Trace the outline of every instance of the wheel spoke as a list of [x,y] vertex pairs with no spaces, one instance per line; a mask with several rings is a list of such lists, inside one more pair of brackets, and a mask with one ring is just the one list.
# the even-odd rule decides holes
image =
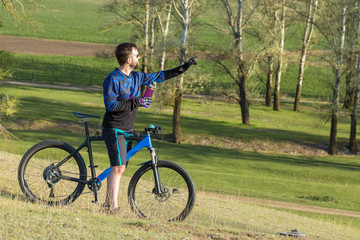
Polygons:
[[135,173],[130,183],[128,192],[131,206],[135,213],[142,217],[161,219],[169,221],[174,220],[184,220],[193,207],[195,199],[195,192],[193,183],[188,173],[178,165],[174,163],[166,161],[159,161],[158,167],[162,190],[160,195],[155,194],[154,188],[154,180],[152,168],[144,166]]
[[59,141],[51,141],[53,140],[40,143],[31,148],[24,156],[20,164],[18,174],[20,187],[28,198],[32,201],[38,201],[47,203],[51,205],[58,204],[66,204],[75,200],[84,189],[85,184],[83,183],[71,181],[59,178],[58,176],[67,176],[80,179],[85,180],[87,175],[86,167],[80,155],[75,155],[58,168],[53,168],[62,160],[75,150],[69,145]]

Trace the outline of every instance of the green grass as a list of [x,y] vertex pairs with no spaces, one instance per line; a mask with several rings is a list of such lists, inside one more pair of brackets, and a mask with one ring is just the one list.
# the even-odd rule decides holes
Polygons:
[[4,25],[0,30],[0,34],[31,37],[36,37],[50,39],[98,43],[115,43],[119,41],[122,42],[127,40],[127,36],[131,34],[132,28],[127,25],[109,31],[105,33],[100,33],[100,28],[108,19],[107,14],[102,13],[99,9],[103,3],[102,1],[88,0],[84,0],[74,1],[68,0],[56,1],[41,0],[36,1],[40,7],[39,7],[37,12],[33,11],[28,1],[24,1],[24,5],[28,10],[29,19],[35,24],[35,27],[29,28],[17,22],[15,22],[9,14],[2,14],[0,19]]
[[[100,30],[106,23],[115,19],[111,14],[102,12],[101,7],[108,1],[84,0],[73,1],[69,0],[55,1],[47,0],[38,0],[39,7],[37,12],[33,11],[31,5],[25,0],[24,5],[27,10],[27,17],[35,23],[35,28],[29,28],[14,21],[10,14],[2,14],[0,20],[5,24],[0,30],[0,34],[61,40],[99,43],[114,44],[126,41],[134,40],[135,27],[129,24],[125,24],[115,27],[104,33]],[[193,10],[192,26],[189,39],[191,48],[198,50],[212,50],[220,43],[224,43],[227,47],[233,40],[232,35],[222,36],[217,29],[222,29],[227,28],[227,20],[225,8],[222,4],[213,0],[201,2],[201,7],[197,10]],[[289,50],[294,50],[298,49],[301,42],[303,28],[300,23],[294,23],[286,32],[287,33],[285,48]],[[244,31],[244,50],[251,51],[255,49],[259,44],[258,40],[253,36],[251,25],[249,30]],[[179,42],[181,31],[181,26],[173,16],[169,39],[174,42]],[[324,42],[320,40],[315,43],[315,49],[324,49]],[[249,12],[248,6],[244,6],[245,13]],[[137,35],[141,34],[142,29],[138,28]],[[255,27],[261,27],[261,24],[254,23]]]
[[[176,239],[258,239],[262,240],[277,239],[288,239],[279,236],[278,232],[289,231],[295,228],[308,235],[310,239],[330,240],[347,239],[359,239],[359,219],[346,218],[320,214],[312,214],[296,211],[288,211],[254,205],[250,203],[243,203],[232,197],[211,195],[198,189],[196,204],[191,214],[183,223],[166,223],[158,221],[137,219],[130,210],[126,199],[125,188],[129,181],[129,177],[124,177],[121,187],[120,202],[121,212],[118,216],[107,215],[99,211],[99,206],[91,203],[92,194],[84,194],[72,204],[67,206],[51,207],[40,204],[34,204],[25,199],[18,186],[17,179],[17,164],[22,156],[0,152],[0,205],[0,231],[1,239],[41,239],[45,238],[58,239]],[[104,190],[100,189],[99,195],[100,202],[104,199]]]
[[[117,65],[116,58],[85,57],[53,56],[18,54],[14,54],[15,62],[13,68],[15,72],[14,75],[14,80],[25,81],[43,82],[57,84],[92,85],[102,86],[103,80]],[[331,99],[332,91],[333,73],[329,67],[318,67],[308,66],[306,69],[303,83],[302,94],[303,99],[310,100],[319,100],[326,101]],[[188,73],[199,75],[207,75],[211,72],[215,72],[207,77],[209,81],[196,91],[201,94],[221,95],[222,91],[233,92],[237,89],[236,84],[213,62],[206,60],[199,60],[199,64],[194,68],[190,69]],[[292,98],[295,94],[297,82],[298,66],[293,64],[286,67],[281,84],[281,93],[284,98]],[[256,88],[257,96],[263,96],[265,93],[265,83],[256,83]],[[177,61],[170,61],[167,68],[177,67]],[[250,78],[249,84],[256,82],[256,78]],[[342,88],[342,98],[343,94],[345,88]]]
[[[220,102],[207,102],[191,100],[184,100],[181,126],[186,142],[180,145],[164,141],[154,141],[154,147],[160,147],[160,158],[177,162],[184,166],[192,175],[199,190],[293,202],[359,211],[360,202],[358,181],[360,164],[357,156],[326,156],[324,146],[328,145],[329,123],[320,128],[318,123],[325,113],[312,110],[304,110],[299,113],[287,109],[277,112],[258,105],[251,106],[252,126],[241,125],[240,113],[238,105]],[[16,120],[7,123],[8,127],[21,141],[1,140],[3,150],[21,155],[31,146],[40,141],[47,139],[59,139],[79,146],[83,137],[82,123],[70,112],[77,111],[103,116],[102,96],[100,92],[88,92],[12,86],[5,85],[1,87],[10,95],[21,96],[21,109],[16,115]],[[170,109],[159,110],[155,105],[150,109],[140,109],[134,129],[140,131],[148,124],[153,123],[163,125],[165,137],[171,133],[171,119],[172,113]],[[108,167],[107,155],[103,143],[95,143],[94,150],[97,164],[103,169]],[[347,142],[349,125],[347,117],[341,116],[338,128],[339,146]],[[148,151],[141,151],[132,161],[126,174],[130,176],[137,168],[137,164],[149,159]],[[307,147],[311,150],[310,155],[294,154],[294,149],[302,149]],[[100,130],[101,119],[93,122],[92,128]],[[86,160],[87,153],[83,151],[83,155]],[[323,155],[318,155],[316,151],[323,152]]]

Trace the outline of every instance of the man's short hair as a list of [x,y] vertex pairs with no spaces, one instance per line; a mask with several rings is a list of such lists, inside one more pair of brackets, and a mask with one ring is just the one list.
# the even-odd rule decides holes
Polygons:
[[137,47],[136,44],[132,43],[121,43],[123,44],[119,44],[116,48],[115,53],[118,63],[121,65],[125,64],[127,58],[131,57],[132,51],[132,49],[136,49],[137,51]]

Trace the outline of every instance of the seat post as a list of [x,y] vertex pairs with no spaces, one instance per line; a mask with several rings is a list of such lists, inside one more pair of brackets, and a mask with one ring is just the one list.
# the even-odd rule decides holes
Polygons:
[[90,136],[89,129],[88,125],[87,118],[84,118],[85,133],[87,138]]

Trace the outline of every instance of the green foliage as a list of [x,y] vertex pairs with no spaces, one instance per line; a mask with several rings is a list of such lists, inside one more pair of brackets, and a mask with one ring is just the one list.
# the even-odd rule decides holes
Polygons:
[[19,98],[15,96],[16,97],[10,97],[9,95],[5,94],[2,98],[0,104],[0,122],[3,117],[11,117],[15,115],[13,114],[17,112],[19,108],[20,102]]
[[11,77],[13,73],[11,69],[15,61],[14,55],[10,53],[2,50],[0,52],[0,80],[3,80],[8,77]]
[[10,53],[3,50],[0,50],[0,68],[7,69],[11,68],[14,64],[15,63],[15,59],[14,55]]

